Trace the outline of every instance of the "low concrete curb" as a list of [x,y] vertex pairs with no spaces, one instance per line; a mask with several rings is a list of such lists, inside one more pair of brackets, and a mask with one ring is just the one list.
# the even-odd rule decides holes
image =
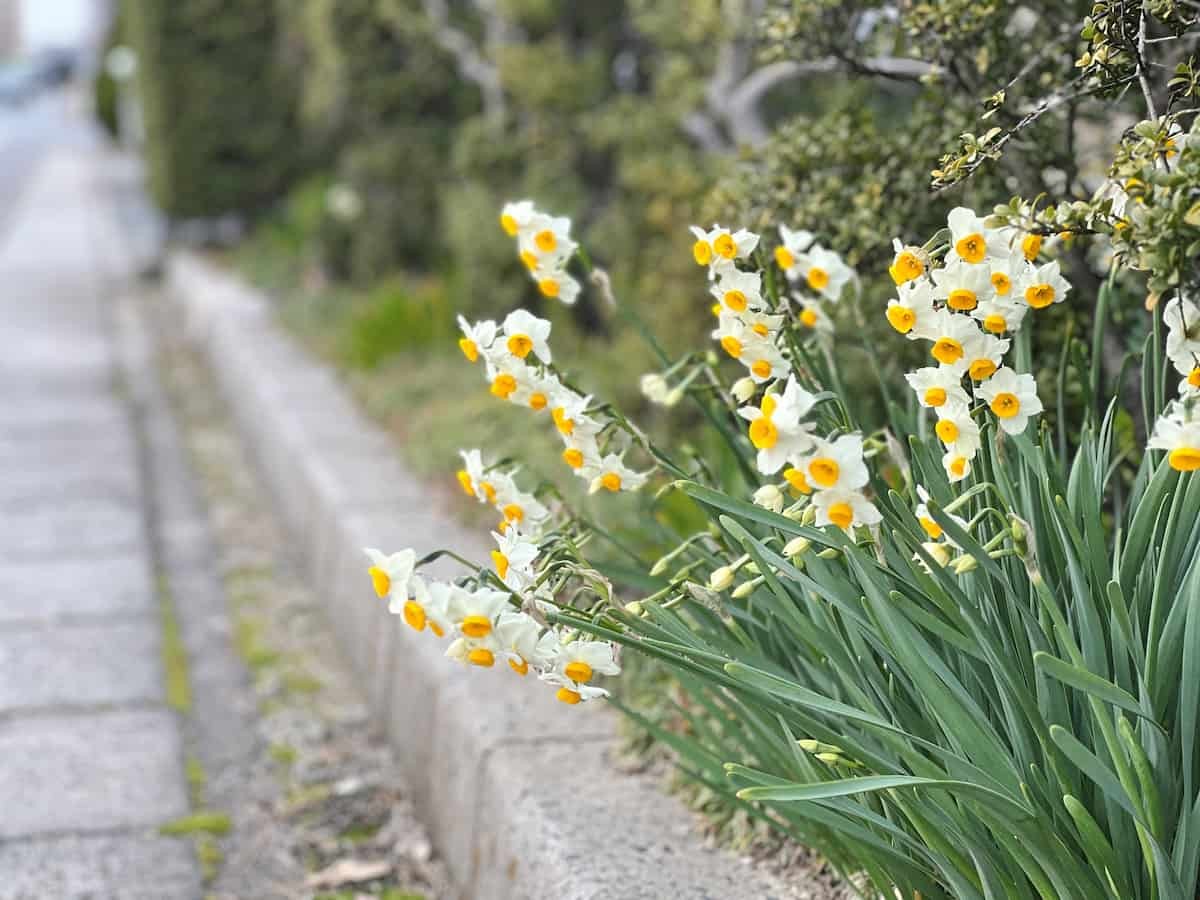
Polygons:
[[600,704],[566,709],[546,690],[505,673],[468,671],[443,659],[441,642],[405,628],[398,617],[389,616],[370,590],[361,547],[374,545],[387,550],[413,545],[419,553],[448,545],[485,560],[488,546],[455,523],[400,464],[387,435],[363,417],[330,370],[312,359],[275,326],[266,299],[230,275],[191,253],[175,253],[167,265],[168,294],[187,333],[209,361],[238,426],[255,455],[318,590],[344,650],[364,681],[374,714],[393,742],[417,796],[418,806],[465,897],[486,900],[629,900],[633,898],[783,898],[793,895],[781,882],[732,855],[703,848],[692,827],[693,815],[644,777],[619,774],[607,761],[616,741],[615,716]]

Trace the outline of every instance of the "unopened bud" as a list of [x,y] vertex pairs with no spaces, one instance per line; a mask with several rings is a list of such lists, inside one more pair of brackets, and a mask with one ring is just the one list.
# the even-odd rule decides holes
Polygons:
[[732,385],[731,392],[734,398],[740,403],[745,403],[751,399],[757,391],[758,387],[752,378],[747,376],[738,380]]
[[810,753],[814,753],[818,751],[821,743],[812,739],[800,739],[797,743],[800,748],[806,752]]
[[665,573],[669,567],[673,557],[673,553],[663,557],[656,561],[649,571],[650,577],[657,577]]
[[949,564],[951,554],[946,544],[933,542],[922,543],[922,547],[938,566],[943,568]]
[[734,570],[728,566],[723,566],[711,572],[708,585],[712,591],[722,592],[729,588],[734,579]]
[[630,613],[631,615],[640,616],[643,612],[643,604],[639,601],[633,601],[626,604],[624,608],[626,612]]
[[756,577],[741,584],[732,592],[731,597],[734,599],[742,599],[750,595],[764,580],[762,577]]
[[977,568],[978,563],[974,556],[965,555],[958,558],[953,565],[953,569],[957,575],[963,575],[968,573]]
[[816,758],[822,761],[832,765],[838,764],[842,761],[841,757],[835,753],[824,752],[816,754]]
[[815,523],[816,514],[816,510],[815,506],[810,505],[804,508],[803,514],[800,520],[803,525],[811,525]]
[[811,546],[811,541],[803,537],[796,537],[791,540],[783,547],[783,556],[790,559],[804,554]]
[[668,392],[662,401],[663,405],[668,407],[672,407],[678,404],[683,397],[686,391],[681,387],[676,387]]
[[841,555],[839,550],[835,548],[826,548],[817,554],[821,559],[828,560],[836,559]]
[[639,383],[641,392],[651,403],[666,405],[666,399],[670,390],[669,382],[659,373],[649,373],[642,376]]
[[777,513],[782,510],[784,503],[784,497],[781,491],[774,484],[768,484],[762,486],[756,490],[753,496],[753,502],[757,505]]

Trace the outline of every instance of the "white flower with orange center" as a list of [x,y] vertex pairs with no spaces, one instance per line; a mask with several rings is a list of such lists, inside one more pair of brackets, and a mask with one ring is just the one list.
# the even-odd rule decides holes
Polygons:
[[930,352],[932,357],[942,365],[955,367],[962,371],[970,361],[972,347],[980,338],[979,328],[970,317],[953,313],[943,308],[934,312],[929,318],[928,322],[920,322],[915,330],[918,337],[932,341]]
[[516,387],[506,398],[511,402],[539,413],[549,408],[553,398],[562,385],[553,373],[542,373],[529,366],[515,367],[511,373],[516,383]]
[[585,702],[606,697],[610,694],[607,690],[590,685],[573,681],[560,673],[553,671],[539,675],[539,679],[557,688],[555,698],[566,705],[574,705]]
[[552,630],[543,630],[531,616],[521,611],[509,609],[500,613],[496,620],[494,631],[495,639],[512,670],[522,676],[526,675],[531,667],[536,671],[544,671],[551,667],[559,655],[560,645],[557,634]]
[[972,461],[976,453],[965,454],[951,450],[943,454],[942,461],[943,467],[951,484],[964,480],[969,476],[972,470]]
[[1182,401],[1174,401],[1156,422],[1147,448],[1166,451],[1169,466],[1178,471],[1189,472],[1200,469],[1200,417],[1196,411],[1196,404]]
[[748,370],[753,381],[758,384],[782,377],[789,371],[789,365],[778,346],[771,340],[761,338],[750,342],[745,346],[739,360]]
[[811,452],[804,461],[804,471],[808,483],[818,492],[836,489],[854,491],[866,485],[869,475],[863,456],[863,439],[859,433],[840,436],[832,442],[823,440],[816,441]]
[[639,473],[626,466],[620,454],[610,453],[601,458],[593,471],[582,469],[577,473],[584,477],[590,477],[589,493],[596,493],[602,490],[614,493],[621,491],[636,491],[644,485],[648,477],[648,473]]
[[457,479],[464,492],[484,503],[495,504],[496,498],[496,489],[492,477],[486,472],[487,466],[483,461],[481,451],[476,449],[458,451],[464,462],[464,467],[457,472]]
[[972,265],[982,264],[992,258],[1006,258],[1009,254],[1009,248],[1002,230],[989,228],[984,223],[984,219],[976,215],[973,210],[963,207],[957,207],[948,214],[947,221],[951,235],[949,252],[946,257],[947,265],[957,259]]
[[949,308],[958,312],[969,312],[975,309],[981,301],[989,299],[994,295],[994,290],[987,267],[974,265],[958,260],[934,271],[931,276],[936,287],[935,296],[940,299],[944,299]]
[[578,428],[573,430],[571,434],[562,436],[564,448],[561,454],[562,461],[582,477],[582,473],[598,471],[601,461],[601,454],[594,429]]
[[1029,306],[1035,309],[1043,309],[1053,304],[1062,302],[1072,287],[1061,274],[1058,261],[1054,260],[1041,266],[1031,267],[1025,272],[1017,286],[1020,295]]
[[459,341],[459,347],[465,357],[472,363],[477,361],[481,354],[485,354],[491,350],[495,340],[497,329],[496,322],[487,320],[472,324],[462,316],[458,315],[457,320],[463,336]]
[[739,415],[750,423],[748,431],[749,439],[757,451],[756,466],[762,474],[774,474],[787,462],[803,458],[813,445],[812,424],[801,420],[812,408],[816,401],[814,396],[799,385],[794,376],[790,376],[782,394],[766,393],[758,407],[748,406],[738,409]]
[[451,624],[464,637],[471,639],[482,639],[492,635],[498,617],[502,611],[509,607],[509,596],[507,592],[486,588],[471,590],[455,585],[448,592],[446,614]]
[[421,578],[414,576],[409,582],[405,597],[401,603],[400,597],[394,596],[388,611],[400,615],[413,630],[420,632],[427,629],[437,637],[442,637],[451,631],[452,627],[447,614],[451,586],[440,582],[435,582],[427,587]]
[[977,382],[985,381],[997,371],[1003,358],[1010,345],[1010,340],[999,338],[991,334],[981,334],[967,346],[969,356],[964,357],[967,361],[966,371],[969,378]]
[[833,333],[834,329],[833,321],[819,301],[807,299],[797,294],[793,297],[801,306],[796,318],[803,327],[822,335],[827,335]]
[[945,405],[936,410],[938,419],[935,425],[935,433],[948,452],[971,458],[975,455],[981,444],[979,427],[972,417],[968,406],[958,403]]
[[577,684],[587,684],[597,675],[614,676],[620,674],[621,669],[616,660],[615,647],[611,643],[600,641],[577,640],[562,645],[553,669],[565,678]]
[[835,525],[847,531],[860,526],[870,526],[878,524],[882,519],[880,512],[860,491],[844,488],[834,488],[819,491],[814,494],[812,502],[816,513],[815,524],[819,526]]
[[377,596],[381,598],[388,598],[394,594],[400,597],[406,596],[409,579],[413,577],[416,557],[413,549],[409,548],[387,555],[374,548],[363,548],[371,564],[368,573]]
[[904,376],[906,380],[916,395],[920,406],[927,408],[939,408],[949,403],[969,404],[970,398],[962,386],[961,373],[952,367],[931,366],[920,368]]
[[971,315],[980,325],[985,332],[996,336],[1017,332],[1030,307],[1022,301],[1014,300],[1011,293],[1007,297],[997,296],[990,299],[981,301],[975,309],[971,311]]
[[517,527],[510,527],[502,534],[492,531],[492,536],[497,545],[497,549],[491,551],[491,557],[497,576],[511,590],[519,592],[532,583],[535,578],[533,564],[539,554],[539,547]]
[[736,259],[747,259],[758,245],[759,236],[745,229],[734,231],[714,224],[708,231],[695,226],[690,229],[695,239],[692,252],[695,262],[718,272],[724,272]]
[[444,656],[462,664],[486,668],[492,668],[503,655],[503,649],[499,642],[493,634],[480,638],[457,637],[447,647]]
[[762,336],[755,332],[740,316],[722,309],[718,321],[718,327],[711,332],[711,336],[718,343],[728,356],[734,359],[740,359],[747,344],[753,341],[762,340]]
[[1015,302],[1024,302],[1014,290],[1014,286],[1021,281],[1024,274],[1033,267],[1017,255],[1004,258],[989,259],[989,274],[988,279],[995,296],[999,298],[1005,298]]
[[1036,390],[1036,382],[1033,376],[1027,373],[1018,373],[1008,367],[1002,367],[988,380],[974,389],[976,397],[986,402],[999,421],[1000,427],[1008,434],[1016,435],[1024,431],[1030,417],[1042,413],[1043,407]]
[[795,266],[788,273],[791,280],[807,285],[810,290],[832,302],[839,302],[844,289],[855,277],[854,272],[836,252],[815,245],[805,252],[797,255]]
[[1039,255],[1043,247],[1044,239],[1043,235],[1032,233],[1027,233],[1020,236],[1017,242],[1020,252],[1024,259],[1030,262],[1034,262]]
[[517,358],[526,359],[531,353],[543,363],[548,364],[552,362],[548,339],[552,327],[549,321],[537,317],[523,309],[517,309],[507,315],[501,326],[501,337],[507,351]]
[[903,245],[899,238],[893,238],[894,259],[888,269],[890,275],[897,286],[903,285],[917,279],[927,271],[929,263],[928,255],[922,248]]
[[[921,485],[916,485],[916,492],[919,501],[914,510],[914,515],[922,528],[932,541],[938,541],[945,537],[945,542],[954,547],[958,546],[952,539],[945,535],[942,526],[935,521],[928,508],[928,504],[931,498],[929,492]],[[947,517],[957,525],[965,530],[968,526],[967,522],[958,516],[946,513]]]
[[889,300],[885,315],[893,329],[915,340],[929,324],[935,310],[933,286],[928,280],[922,279],[918,281],[908,281],[897,286],[898,297]]
[[505,203],[500,216],[500,224],[506,234],[513,238],[517,238],[522,230],[528,230],[537,213],[536,209],[532,201],[525,200],[516,202]]
[[602,426],[585,413],[592,399],[590,395],[581,395],[566,387],[561,387],[550,399],[551,414],[556,428],[563,437],[569,437],[581,433],[597,434]]
[[793,230],[781,224],[779,230],[781,245],[776,248],[774,252],[775,262],[784,273],[794,280],[796,276],[791,273],[796,266],[799,255],[807,251],[814,241],[814,235],[806,230]]
[[710,292],[724,309],[736,314],[740,314],[764,309],[766,305],[761,291],[761,274],[757,272],[745,272],[732,268],[722,270],[719,279],[710,287]]
[[538,212],[533,215],[527,223],[519,232],[519,250],[523,259],[531,257],[537,260],[537,266],[545,269],[562,268],[579,246],[570,237],[571,221],[566,217],[554,217]]
[[552,299],[556,299],[569,306],[575,303],[581,290],[581,285],[561,267],[550,268],[539,266],[531,270],[531,276],[537,285],[540,293],[545,297]]
[[502,516],[500,531],[515,526],[527,533],[536,532],[550,517],[550,510],[532,494],[520,490],[512,476],[505,473],[496,477],[496,494],[494,504]]

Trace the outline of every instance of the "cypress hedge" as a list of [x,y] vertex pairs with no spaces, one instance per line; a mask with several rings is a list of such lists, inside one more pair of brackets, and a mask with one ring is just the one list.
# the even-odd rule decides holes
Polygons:
[[273,4],[238,0],[124,0],[122,12],[125,36],[139,55],[139,87],[145,119],[150,186],[160,207],[172,218],[203,218],[231,212],[254,212],[285,190],[303,157],[303,142],[297,140],[295,80],[279,62],[280,11]]

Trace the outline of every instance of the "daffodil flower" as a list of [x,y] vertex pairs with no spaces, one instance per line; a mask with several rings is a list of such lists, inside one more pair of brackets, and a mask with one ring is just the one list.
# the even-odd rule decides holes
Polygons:
[[950,482],[955,483],[963,480],[971,474],[972,467],[971,463],[975,455],[975,449],[968,453],[961,452],[951,449],[942,456],[942,464]]
[[959,259],[943,267],[932,272],[931,277],[936,288],[935,296],[946,301],[946,305],[951,309],[960,312],[969,312],[975,309],[980,302],[991,298],[995,292],[990,277],[990,273],[987,267],[968,264]]
[[1022,301],[1015,300],[1010,292],[1008,296],[997,296],[981,301],[971,312],[971,317],[978,321],[985,332],[994,335],[1017,332],[1030,307]]
[[554,668],[557,673],[577,684],[588,684],[596,674],[612,676],[619,675],[621,670],[616,660],[614,647],[610,642],[578,640],[561,645]]
[[927,280],[923,279],[918,281],[908,281],[897,286],[898,297],[890,300],[886,311],[886,318],[894,330],[914,340],[930,327],[935,310],[933,285]]
[[966,349],[969,355],[965,356],[967,375],[974,381],[979,382],[990,378],[998,369],[1003,357],[1010,347],[1010,341],[991,334],[978,334],[976,338],[968,343]]
[[448,658],[466,665],[470,665],[486,668],[491,668],[504,651],[500,644],[494,636],[490,634],[482,638],[458,637],[449,644],[444,655]]
[[463,336],[459,341],[459,346],[464,356],[471,362],[476,362],[481,354],[487,353],[491,348],[495,340],[497,328],[495,322],[487,320],[472,324],[462,316],[458,315],[457,320]]
[[918,247],[903,245],[899,238],[893,238],[893,244],[894,254],[893,261],[889,266],[888,271],[897,287],[909,283],[918,278],[926,272],[928,267],[928,256],[925,251]]
[[693,257],[697,264],[711,267],[709,272],[721,272],[735,260],[748,258],[757,246],[759,239],[757,235],[745,229],[732,231],[715,224],[708,231],[695,226],[690,229],[696,239],[693,245]]
[[869,475],[863,456],[863,439],[858,433],[840,436],[832,442],[821,440],[816,441],[811,452],[804,461],[804,470],[808,483],[819,492],[839,489],[853,491],[867,484]]
[[565,387],[561,387],[551,398],[551,415],[557,430],[565,437],[571,436],[579,432],[588,432],[595,436],[599,431],[601,426],[585,413],[592,399],[590,395],[581,395]]
[[756,464],[762,474],[770,475],[776,473],[787,462],[801,459],[813,447],[812,424],[801,420],[814,407],[815,397],[799,385],[794,376],[790,376],[782,394],[768,393],[762,399],[760,407],[749,406],[740,408],[737,413],[749,423],[749,439],[757,450]]
[[495,638],[510,667],[519,675],[525,676],[531,667],[536,671],[544,671],[552,667],[559,654],[560,646],[557,634],[552,630],[542,631],[541,626],[528,614],[515,610],[505,610],[500,613],[496,621],[494,631]]
[[1177,471],[1188,472],[1200,469],[1200,416],[1196,416],[1196,404],[1182,401],[1174,401],[1155,423],[1152,436],[1148,443],[1148,448],[1166,451],[1169,465]]
[[819,526],[834,525],[848,531],[855,527],[875,525],[883,519],[880,512],[860,491],[839,487],[833,489],[817,491],[812,500],[816,513],[815,524]]
[[511,373],[515,383],[515,389],[509,393],[506,399],[515,404],[539,412],[550,408],[552,400],[561,387],[558,377],[550,373],[542,373],[529,366],[519,366],[512,369]]
[[452,629],[447,613],[451,586],[437,581],[427,587],[421,578],[415,576],[410,580],[403,599],[395,593],[389,605],[389,612],[401,615],[405,622],[416,631],[428,630],[438,637],[443,637]]
[[979,425],[972,418],[969,407],[963,404],[946,404],[937,410],[938,419],[935,428],[935,433],[948,451],[958,455],[973,458],[981,445]]
[[1018,256],[1009,256],[1005,258],[996,258],[990,259],[988,268],[989,272],[988,279],[995,296],[999,298],[1007,298],[1015,301],[1020,300],[1013,288],[1020,281],[1022,276],[1033,267]]
[[607,697],[610,693],[604,689],[572,681],[556,671],[550,671],[539,675],[539,679],[557,688],[555,695],[556,699],[567,705],[576,705],[580,703]]
[[533,202],[529,200],[505,203],[501,213],[500,220],[501,227],[510,237],[517,238],[522,230],[528,230],[537,213]]
[[953,368],[941,366],[932,367],[923,367],[904,376],[916,395],[919,403],[922,407],[935,409],[951,403],[969,404],[970,398],[962,386],[960,373]]
[[1000,230],[987,228],[984,223],[984,219],[976,215],[973,210],[963,207],[957,207],[948,214],[947,222],[951,233],[951,246],[946,258],[947,263],[959,260],[972,265],[983,263],[991,259],[1008,257],[1009,247],[1004,235]]
[[503,610],[507,608],[509,595],[505,592],[484,587],[471,590],[452,584],[448,592],[446,614],[451,624],[462,636],[472,639],[481,639],[490,636],[494,629],[497,618]]
[[1019,374],[1007,366],[1000,368],[990,379],[975,388],[976,396],[986,402],[999,421],[999,425],[1006,433],[1015,435],[1024,432],[1030,417],[1043,411],[1043,406],[1037,395],[1035,377],[1026,373]]
[[947,309],[943,308],[934,312],[927,323],[919,323],[918,337],[932,341],[931,356],[942,365],[960,367],[960,371],[965,368],[969,360],[968,352],[980,336],[978,327],[971,318],[953,313]]
[[797,317],[801,325],[822,335],[831,334],[834,330],[833,322],[820,302],[813,300],[807,300],[802,297],[795,297],[800,306],[800,310]]
[[519,592],[531,584],[535,578],[533,564],[539,554],[539,547],[518,528],[510,527],[502,534],[495,532],[491,533],[497,545],[497,549],[491,551],[491,556],[498,578],[511,590]]
[[571,220],[566,217],[553,217],[537,211],[519,232],[519,249],[524,259],[527,253],[537,260],[537,268],[553,269],[562,268],[579,246],[570,237]]
[[646,473],[639,473],[626,466],[620,454],[610,453],[601,458],[593,471],[589,471],[585,468],[578,473],[585,477],[590,476],[589,494],[604,490],[614,493],[621,491],[635,491],[644,485],[648,477]]
[[1072,287],[1061,274],[1058,261],[1054,260],[1038,267],[1031,267],[1026,271],[1017,287],[1021,296],[1029,306],[1035,309],[1043,309],[1055,303],[1063,302]]
[[368,572],[374,589],[378,597],[386,598],[394,593],[400,596],[407,596],[408,582],[413,575],[416,557],[413,549],[409,548],[387,555],[374,548],[363,548],[371,563]]
[[[928,509],[929,493],[922,485],[916,485],[916,491],[919,502],[914,509],[914,514],[922,528],[933,542],[944,538],[946,543],[953,547],[959,547],[949,536],[945,535],[943,528],[932,518]],[[965,530],[968,524],[962,518],[947,513],[950,520]]]
[[536,283],[541,294],[545,297],[558,300],[565,305],[571,306],[577,301],[581,288],[580,283],[567,273],[564,267],[545,267],[539,265],[531,271],[531,276]]
[[562,434],[564,448],[560,457],[571,468],[580,474],[599,471],[601,463],[601,455],[596,437],[596,430],[589,428],[574,428],[570,434]]
[[854,271],[846,265],[839,254],[815,244],[805,252],[797,255],[795,265],[788,273],[790,280],[804,283],[814,292],[832,302],[838,302],[846,285],[854,278]]
[[737,314],[763,309],[765,305],[761,290],[761,274],[757,272],[744,272],[733,268],[722,271],[719,278],[710,288],[710,293],[725,309]]
[[1189,299],[1176,296],[1166,303],[1163,309],[1163,321],[1168,329],[1166,345],[1166,354],[1180,374],[1189,376],[1200,360],[1200,307]]
[[814,235],[806,230],[792,230],[786,226],[780,224],[779,231],[782,244],[774,250],[775,261],[782,271],[793,281],[800,276],[794,272],[798,256],[808,250],[814,241]]
[[535,316],[523,309],[517,309],[507,315],[502,324],[501,329],[505,346],[509,353],[524,360],[531,352],[543,363],[548,364],[552,362],[548,339],[551,329],[551,322]]

